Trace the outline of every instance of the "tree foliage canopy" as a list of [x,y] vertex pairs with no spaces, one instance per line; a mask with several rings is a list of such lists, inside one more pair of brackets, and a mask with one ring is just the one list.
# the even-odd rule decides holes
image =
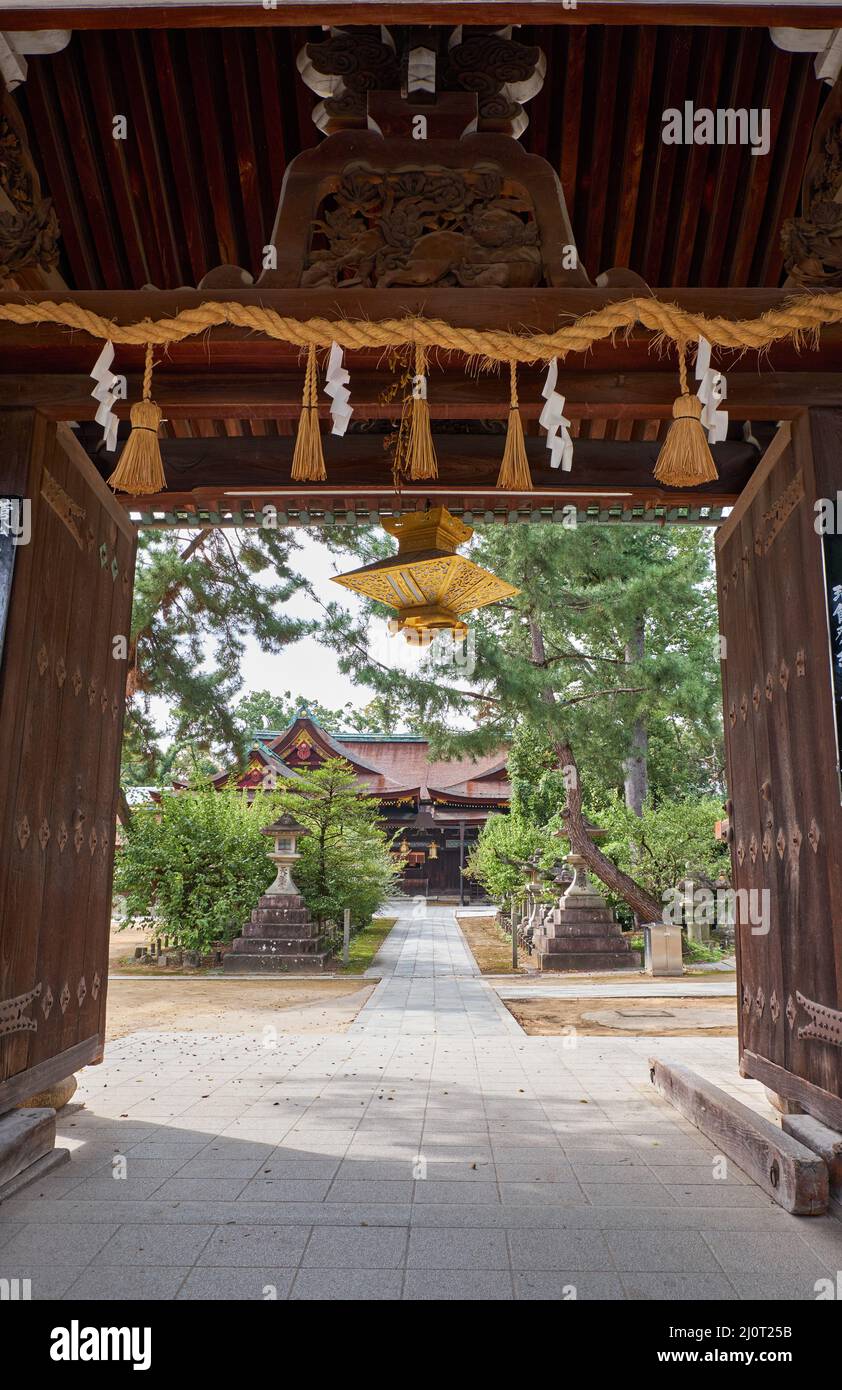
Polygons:
[[[336,650],[339,667],[400,709],[410,725],[431,737],[436,753],[486,752],[527,729],[549,753],[562,739],[572,742],[591,786],[605,790],[621,786],[634,721],[643,717],[649,733],[649,783],[656,797],[719,791],[723,777],[719,682],[716,652],[717,619],[710,539],[701,530],[626,526],[519,526],[478,528],[470,557],[521,589],[518,595],[470,615],[476,643],[474,671],[463,673],[457,664],[443,670],[422,657],[414,670],[397,669],[380,660],[373,642],[373,624],[384,620],[386,609],[363,600],[353,612],[329,602],[319,638]],[[328,542],[368,560],[392,550],[386,537],[335,532]]]
[[359,795],[355,774],[344,758],[329,759],[320,767],[300,774],[298,782],[278,795],[281,808],[291,814],[311,832],[298,843],[302,857],[293,874],[310,911],[321,920],[341,923],[343,910],[350,907],[352,926],[364,926],[396,885],[398,862],[389,852],[389,840],[378,824],[378,804]]
[[[124,736],[124,781],[139,783],[165,780],[175,762],[193,759],[211,766],[243,750],[243,727],[233,708],[242,685],[241,666],[247,638],[252,635],[264,651],[277,652],[306,634],[312,625],[288,614],[289,599],[305,584],[292,568],[297,543],[290,531],[231,531],[219,528],[186,534],[151,530],[140,531],[132,620],[128,700]],[[166,716],[162,727],[160,702],[165,704]]]

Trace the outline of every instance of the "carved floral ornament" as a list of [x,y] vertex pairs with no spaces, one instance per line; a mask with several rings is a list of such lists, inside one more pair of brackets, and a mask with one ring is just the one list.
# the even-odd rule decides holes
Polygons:
[[319,208],[301,283],[306,288],[386,288],[405,285],[531,287],[544,279],[541,244],[532,200],[525,187],[518,187],[491,163],[463,171],[426,167],[379,172],[360,161],[345,168],[336,187]]

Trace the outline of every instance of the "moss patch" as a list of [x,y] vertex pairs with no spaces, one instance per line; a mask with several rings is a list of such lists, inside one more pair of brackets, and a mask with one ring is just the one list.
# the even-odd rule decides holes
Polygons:
[[395,925],[397,918],[380,917],[372,919],[370,924],[352,936],[349,948],[349,964],[344,966],[341,960],[341,949],[334,968],[336,975],[358,975],[363,973],[371,964],[374,957]]

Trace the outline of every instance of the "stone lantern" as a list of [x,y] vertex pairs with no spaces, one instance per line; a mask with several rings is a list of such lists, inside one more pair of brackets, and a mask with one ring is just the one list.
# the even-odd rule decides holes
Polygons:
[[291,814],[285,812],[272,824],[263,829],[262,833],[274,837],[275,847],[269,856],[276,865],[276,878],[267,890],[265,896],[284,895],[298,895],[299,891],[292,877],[292,865],[302,857],[297,847],[299,838],[310,833],[307,828],[299,824]]
[[[554,906],[545,910],[532,936],[540,970],[577,971],[604,971],[639,966],[639,955],[632,951],[597,888],[589,879],[587,861],[572,849],[564,858],[573,876]],[[593,840],[606,837],[606,831],[588,824],[589,834]],[[561,875],[557,873],[555,881],[561,888]],[[564,832],[558,832],[560,838],[570,839]]]
[[287,812],[261,832],[274,838],[274,849],[269,856],[276,865],[276,879],[261,896],[247,923],[222,960],[225,974],[276,971],[310,973],[324,969],[332,948],[321,922],[313,920],[292,877],[292,867],[301,856],[298,850],[298,839],[310,832]]

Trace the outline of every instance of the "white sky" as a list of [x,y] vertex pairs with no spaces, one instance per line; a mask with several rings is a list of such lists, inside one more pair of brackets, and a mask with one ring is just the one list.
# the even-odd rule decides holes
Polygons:
[[[314,637],[308,637],[275,653],[263,652],[253,638],[248,638],[241,670],[244,682],[242,694],[257,690],[267,690],[276,695],[287,690],[304,701],[319,701],[327,707],[340,709],[349,701],[356,709],[365,706],[375,693],[368,687],[354,685],[349,677],[339,672],[334,651],[320,644]],[[351,610],[360,603],[352,594],[329,581],[333,574],[356,567],[358,563],[350,556],[335,557],[321,542],[318,533],[306,528],[297,528],[294,534],[302,547],[290,556],[291,567],[308,579],[327,601],[338,601]],[[294,596],[286,608],[287,613],[305,618],[318,618],[321,609],[305,593]]]
[[[253,691],[266,691],[282,697],[288,690],[292,698],[306,704],[318,701],[328,708],[342,710],[347,703],[357,710],[365,706],[376,694],[368,685],[356,684],[338,669],[335,651],[308,636],[276,653],[264,652],[254,638],[247,638],[240,670],[243,683],[236,700]],[[362,608],[362,600],[349,591],[330,582],[332,575],[358,567],[352,555],[334,555],[321,542],[319,530],[304,527],[295,529],[295,537],[301,547],[290,554],[290,569],[308,579],[323,600],[336,602],[350,610]],[[389,611],[383,608],[383,617],[373,620],[368,633],[368,649],[374,659],[390,667],[413,669],[425,659],[419,648],[408,645],[402,634],[391,636],[386,628]],[[294,616],[317,620],[322,612],[317,602],[301,590],[287,602],[286,611]],[[168,703],[153,696],[150,705],[152,715],[161,730],[167,725]],[[471,727],[471,719],[454,715],[450,719],[454,727]],[[399,732],[414,732],[404,721],[398,724]],[[213,643],[207,643],[208,664],[212,664]],[[460,680],[466,671],[462,664],[455,668]],[[262,577],[270,582],[270,571]],[[453,671],[448,665],[448,674],[452,679]],[[445,663],[449,660],[445,643]]]

